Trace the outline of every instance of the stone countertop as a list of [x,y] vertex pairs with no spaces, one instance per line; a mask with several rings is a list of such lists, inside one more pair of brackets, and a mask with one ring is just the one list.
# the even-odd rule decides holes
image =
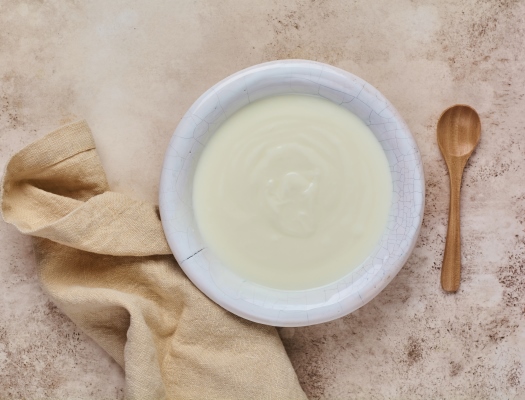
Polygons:
[[[164,150],[182,114],[203,91],[224,77],[247,66],[274,59],[301,58],[329,63],[354,73],[378,88],[405,118],[420,147],[426,174],[427,199],[424,221],[417,247],[404,268],[382,293],[355,313],[330,323],[310,327],[279,330],[306,394],[315,399],[408,399],[431,398],[521,399],[525,390],[525,84],[525,2],[516,0],[450,0],[348,1],[338,0],[250,1],[132,1],[5,1],[0,6],[0,164],[4,167],[10,155],[63,123],[85,117],[90,125],[113,190],[155,202]],[[119,399],[123,397],[123,372],[111,359],[53,306],[38,285],[30,240],[5,223],[0,223],[0,393],[9,398],[78,398]],[[465,170],[462,198],[463,275],[461,288],[455,296],[442,293],[439,282],[448,210],[448,175],[435,140],[436,122],[442,110],[456,103],[470,104],[480,112],[483,139]]]

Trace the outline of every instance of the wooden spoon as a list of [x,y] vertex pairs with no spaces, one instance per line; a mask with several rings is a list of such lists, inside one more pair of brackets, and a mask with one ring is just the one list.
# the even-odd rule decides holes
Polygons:
[[480,120],[476,111],[467,105],[455,105],[444,111],[439,120],[437,127],[437,138],[440,149],[448,168],[450,177],[450,204],[447,236],[441,274],[441,284],[444,291],[451,292],[456,292],[460,285],[461,261],[460,222],[460,193],[463,170],[469,158],[480,140],[481,126]]

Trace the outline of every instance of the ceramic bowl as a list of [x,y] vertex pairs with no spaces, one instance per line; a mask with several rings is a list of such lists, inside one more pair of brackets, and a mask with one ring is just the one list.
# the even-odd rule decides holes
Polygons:
[[[424,203],[424,176],[418,148],[405,122],[385,97],[371,85],[352,74],[329,65],[303,60],[281,60],[257,65],[235,73],[210,88],[188,110],[175,130],[165,156],[160,186],[160,209],[162,222],[167,240],[179,264],[189,278],[201,291],[218,304],[233,313],[252,321],[275,326],[305,326],[333,320],[356,310],[374,298],[395,276],[407,260],[416,243],[423,215]],[[259,285],[237,276],[214,256],[204,243],[195,220],[192,203],[193,179],[199,158],[208,141],[223,121],[242,107],[261,98],[282,94],[305,94],[325,98],[351,111],[366,123],[379,141],[387,157],[393,182],[393,194],[387,227],[375,248],[359,267],[337,281],[315,289],[295,291],[279,290]]]

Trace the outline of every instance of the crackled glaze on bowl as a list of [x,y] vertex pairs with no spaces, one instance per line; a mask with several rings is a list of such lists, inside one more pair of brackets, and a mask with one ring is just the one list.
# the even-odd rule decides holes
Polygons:
[[[240,316],[256,322],[279,326],[304,326],[333,320],[354,311],[368,302],[388,284],[403,266],[415,245],[422,220],[424,204],[424,180],[421,160],[417,146],[405,123],[390,103],[373,87],[358,77],[337,68],[316,62],[299,60],[284,60],[257,65],[239,72],[223,80],[204,93],[190,108],[180,122],[171,140],[165,157],[160,186],[160,209],[164,230],[169,244],[181,267],[196,286],[219,305]],[[377,246],[361,266],[344,277],[326,286],[302,291],[286,291],[261,286],[243,279],[229,271],[206,247],[198,230],[192,207],[193,178],[200,155],[210,137],[224,120],[242,107],[261,98],[281,94],[306,94],[325,98],[348,109],[362,119],[378,139],[387,157],[393,182],[392,202],[387,226]]]

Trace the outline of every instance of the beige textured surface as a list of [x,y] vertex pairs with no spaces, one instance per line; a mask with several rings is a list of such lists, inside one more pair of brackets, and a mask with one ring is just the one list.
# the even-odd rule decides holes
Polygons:
[[[157,1],[155,7],[144,1],[30,2],[7,0],[0,2],[0,163],[4,166],[10,154],[64,122],[82,116],[90,123],[113,189],[147,200],[155,200],[164,148],[182,113],[210,85],[240,68],[276,58],[306,58],[331,63],[363,77],[386,95],[405,118],[420,146],[426,171],[428,203],[418,248],[398,276],[376,299],[352,315],[327,324],[307,328],[283,329],[281,334],[306,392],[313,398],[436,398],[521,399],[525,390],[525,264],[525,96],[525,2],[508,0],[428,1],[250,1]],[[0,393],[13,393],[13,397],[122,398],[122,376],[119,368],[50,304],[38,287],[30,242],[5,224],[0,224]],[[483,127],[480,145],[467,166],[463,188],[463,284],[457,295],[445,296],[439,288],[439,270],[444,242],[448,191],[446,170],[435,141],[435,124],[443,108],[458,102],[470,104],[480,112]]]

